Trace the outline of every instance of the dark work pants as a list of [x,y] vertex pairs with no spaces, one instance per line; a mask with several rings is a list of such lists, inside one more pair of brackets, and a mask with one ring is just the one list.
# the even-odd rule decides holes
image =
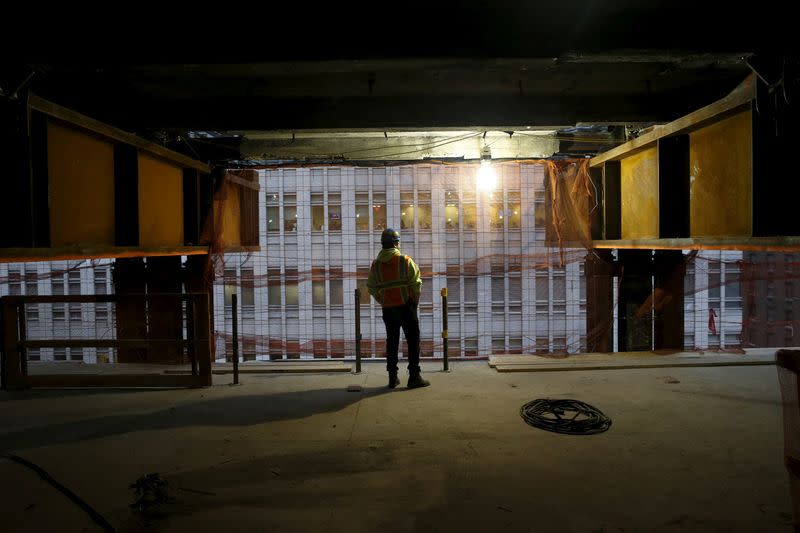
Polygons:
[[398,371],[398,352],[401,326],[405,335],[408,350],[408,368],[410,372],[419,372],[420,336],[419,324],[416,307],[409,305],[383,308],[383,320],[385,324],[387,333],[386,348],[387,370],[392,373]]

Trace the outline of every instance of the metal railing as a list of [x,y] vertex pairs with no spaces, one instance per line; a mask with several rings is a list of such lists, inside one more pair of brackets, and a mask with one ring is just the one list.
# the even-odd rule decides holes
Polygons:
[[[15,389],[42,386],[52,387],[153,386],[203,386],[211,384],[211,332],[209,295],[205,293],[153,293],[147,294],[28,296],[7,296],[0,298],[2,333],[0,368],[3,389]],[[134,373],[116,374],[29,374],[27,351],[31,349],[50,348],[81,348],[86,347],[126,350],[144,354],[144,358],[133,362],[149,363],[151,354],[186,352],[191,362],[191,375],[138,374]],[[111,303],[118,307],[134,308],[144,322],[133,323],[117,314],[117,339],[82,338],[61,338],[29,339],[24,306],[39,304],[93,304]],[[158,338],[151,335],[153,323],[170,310],[180,313],[181,333],[170,338]],[[130,338],[131,333],[141,335],[137,338]]]

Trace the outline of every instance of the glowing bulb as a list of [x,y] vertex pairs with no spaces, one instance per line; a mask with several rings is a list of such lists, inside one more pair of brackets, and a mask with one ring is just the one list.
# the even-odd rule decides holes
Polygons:
[[477,188],[482,191],[489,192],[493,190],[496,186],[497,180],[497,176],[490,162],[485,160],[482,161],[478,170],[476,178]]

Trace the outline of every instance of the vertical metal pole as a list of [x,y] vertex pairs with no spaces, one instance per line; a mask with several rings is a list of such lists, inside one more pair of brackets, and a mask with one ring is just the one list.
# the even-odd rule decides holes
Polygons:
[[232,296],[232,330],[233,352],[233,364],[234,384],[239,384],[239,370],[238,366],[239,362],[238,343],[238,323],[237,316],[238,298],[235,292]]
[[[18,309],[17,313],[19,322],[19,340],[23,341],[27,340],[27,329],[25,307],[24,303],[20,302],[18,305]],[[19,347],[20,361],[20,375],[24,377],[28,375],[28,349],[21,346]]]
[[197,312],[196,299],[193,298],[187,302],[187,309],[191,307],[191,319],[189,324],[191,328],[191,332],[188,336],[192,341],[190,354],[191,358],[191,368],[192,376],[198,376],[198,370],[197,358],[198,350],[198,341],[197,318]]
[[361,291],[357,287],[355,290],[355,339],[356,361],[356,373],[361,373],[361,323],[360,300]]
[[4,311],[5,307],[0,301],[0,390],[5,390],[7,387],[7,376],[6,361],[5,328],[5,315]]
[[448,358],[448,317],[447,298],[448,294],[447,287],[441,289],[443,321],[442,333],[443,345],[443,369],[445,372],[449,371]]
[[3,308],[3,320],[2,324],[3,330],[3,372],[2,381],[4,389],[19,389],[25,387],[25,380],[21,373],[21,367],[19,345],[19,325],[18,308],[12,297],[7,296],[0,298],[0,304]]

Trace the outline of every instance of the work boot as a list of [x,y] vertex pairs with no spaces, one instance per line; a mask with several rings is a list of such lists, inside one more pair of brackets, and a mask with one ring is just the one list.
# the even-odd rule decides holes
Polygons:
[[391,372],[390,370],[389,375],[389,381],[388,388],[393,389],[400,385],[400,378],[399,380],[397,371]]
[[412,371],[410,374],[409,379],[407,384],[407,388],[411,389],[425,387],[430,385],[430,383],[422,378],[419,371]]

